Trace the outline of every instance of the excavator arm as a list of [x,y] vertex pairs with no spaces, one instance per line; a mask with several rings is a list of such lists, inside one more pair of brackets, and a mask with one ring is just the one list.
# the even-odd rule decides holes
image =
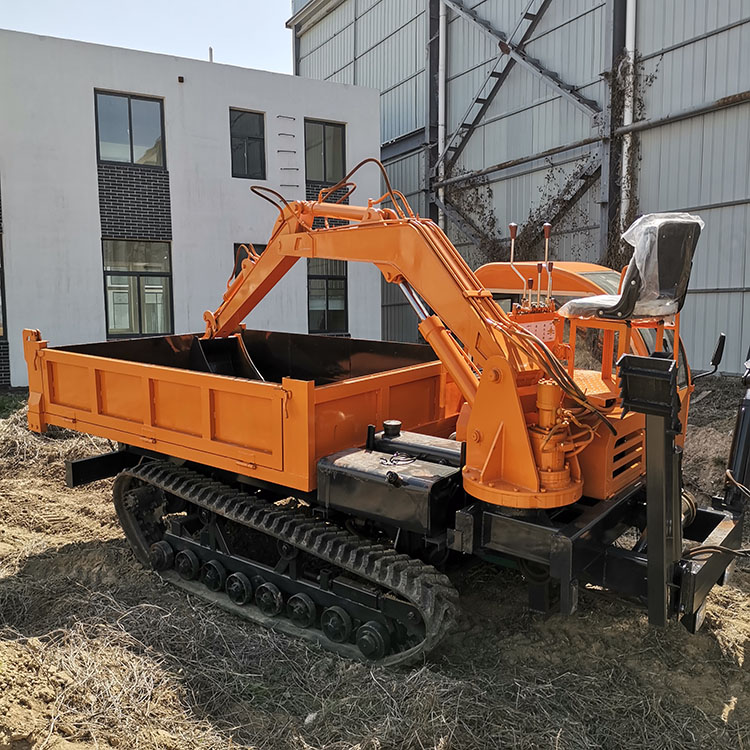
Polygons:
[[[300,258],[320,258],[374,263],[389,282],[399,284],[420,318],[419,330],[444,364],[468,403],[474,404],[480,373],[489,358],[499,356],[519,364],[518,354],[488,322],[507,318],[441,230],[432,221],[409,217],[402,219],[392,210],[327,203],[299,202],[285,207],[267,247],[259,258],[244,260],[241,272],[228,288],[221,306],[214,313],[206,312],[206,337],[222,337],[233,333],[245,317],[296,262]],[[354,220],[352,225],[312,229],[315,218]],[[422,300],[435,312],[430,313]]]
[[[555,414],[564,394],[589,413],[595,411],[543,343],[512,321],[492,298],[441,229],[433,222],[394,209],[321,202],[284,203],[270,240],[262,255],[244,260],[240,274],[230,284],[217,311],[205,313],[206,339],[234,334],[245,317],[300,258],[320,258],[374,263],[388,282],[399,284],[420,318],[419,329],[445,367],[467,402],[467,464],[464,470],[464,484],[477,497],[493,503],[518,507],[553,507],[576,501],[581,495],[580,469],[571,453],[576,445],[567,426]],[[519,381],[534,388],[540,382],[545,408],[552,411],[540,438],[532,432],[544,419],[538,413],[526,414],[519,390]],[[328,220],[346,220],[349,225],[328,227]],[[324,219],[325,227],[314,228],[315,219]]]

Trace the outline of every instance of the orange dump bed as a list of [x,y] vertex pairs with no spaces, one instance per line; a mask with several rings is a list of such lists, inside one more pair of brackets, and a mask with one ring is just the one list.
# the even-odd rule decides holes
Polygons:
[[30,383],[29,420],[31,429],[42,432],[49,423],[304,491],[316,488],[316,463],[322,456],[365,443],[367,424],[381,425],[382,420],[397,416],[407,429],[445,436],[453,430],[460,403],[459,393],[428,346],[248,330],[227,339],[204,341],[193,335],[159,337],[50,348],[37,331],[24,331],[24,343]]

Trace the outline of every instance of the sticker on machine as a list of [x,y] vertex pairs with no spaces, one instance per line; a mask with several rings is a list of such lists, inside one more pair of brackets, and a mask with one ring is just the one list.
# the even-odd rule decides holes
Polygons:
[[551,341],[555,341],[555,326],[553,321],[547,320],[548,321],[526,322],[521,324],[523,328],[545,342]]

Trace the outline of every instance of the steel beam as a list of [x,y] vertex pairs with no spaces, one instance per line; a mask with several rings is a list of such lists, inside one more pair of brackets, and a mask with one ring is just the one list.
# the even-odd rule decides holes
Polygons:
[[606,105],[603,111],[601,124],[602,140],[600,147],[601,175],[599,197],[599,261],[603,264],[607,257],[609,241],[610,226],[615,217],[619,202],[619,194],[617,174],[619,173],[619,154],[612,154],[613,141],[612,102],[612,81],[616,63],[625,45],[625,12],[626,0],[606,0],[605,13],[605,60],[609,60],[609,75],[602,75],[605,87],[605,99]]
[[386,162],[397,158],[404,155],[418,150],[424,147],[426,134],[424,128],[419,129],[383,144],[381,147],[381,161]]
[[521,157],[503,162],[478,170],[446,179],[438,182],[433,183],[433,188],[436,188],[452,184],[472,181],[479,177],[537,160],[546,158],[553,155],[599,143],[601,139],[599,136],[593,136],[576,142],[555,147],[527,156]]
[[508,55],[518,64],[549,86],[579,109],[593,118],[598,116],[601,110],[596,102],[582,96],[575,87],[562,81],[558,74],[546,68],[537,60],[526,53],[523,49],[509,41],[507,37],[503,32],[496,29],[487,21],[481,18],[473,9],[466,7],[461,0],[443,0],[447,6],[466,20],[473,24],[486,35],[498,44],[502,53]]
[[427,55],[425,72],[426,78],[425,94],[427,99],[425,110],[427,114],[424,133],[425,151],[425,165],[423,183],[423,189],[426,200],[426,212],[429,218],[437,222],[438,218],[438,211],[431,184],[432,180],[433,168],[437,161],[438,97],[439,25],[440,0],[425,0],[426,26],[427,34],[426,43]]
[[707,104],[703,104],[684,109],[673,114],[650,120],[642,120],[616,129],[614,134],[619,135],[647,130],[657,127],[698,116],[715,112],[724,109],[744,104],[750,103],[750,89],[742,92],[724,97]]

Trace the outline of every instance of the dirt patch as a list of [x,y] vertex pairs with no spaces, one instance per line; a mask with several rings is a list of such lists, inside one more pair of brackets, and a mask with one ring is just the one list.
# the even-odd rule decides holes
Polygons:
[[[750,635],[750,573],[745,569],[710,596],[706,625],[695,637],[676,624],[660,632],[648,627],[643,611],[597,592],[583,590],[577,614],[571,618],[534,616],[525,609],[525,588],[518,574],[479,563],[463,571],[459,580],[464,616],[458,630],[420,666],[386,671],[353,663],[234,618],[169,587],[135,562],[117,525],[110,499],[110,481],[71,491],[64,487],[62,461],[107,445],[61,431],[47,440],[23,432],[23,416],[16,415],[0,424],[0,434],[21,440],[13,450],[0,446],[0,750],[104,748],[330,748],[335,750],[534,748],[750,748],[750,673],[746,656]],[[710,395],[698,403],[686,455],[686,472],[697,486],[720,481],[722,468],[711,457],[728,453],[724,424],[700,415],[704,407],[715,408]]]

